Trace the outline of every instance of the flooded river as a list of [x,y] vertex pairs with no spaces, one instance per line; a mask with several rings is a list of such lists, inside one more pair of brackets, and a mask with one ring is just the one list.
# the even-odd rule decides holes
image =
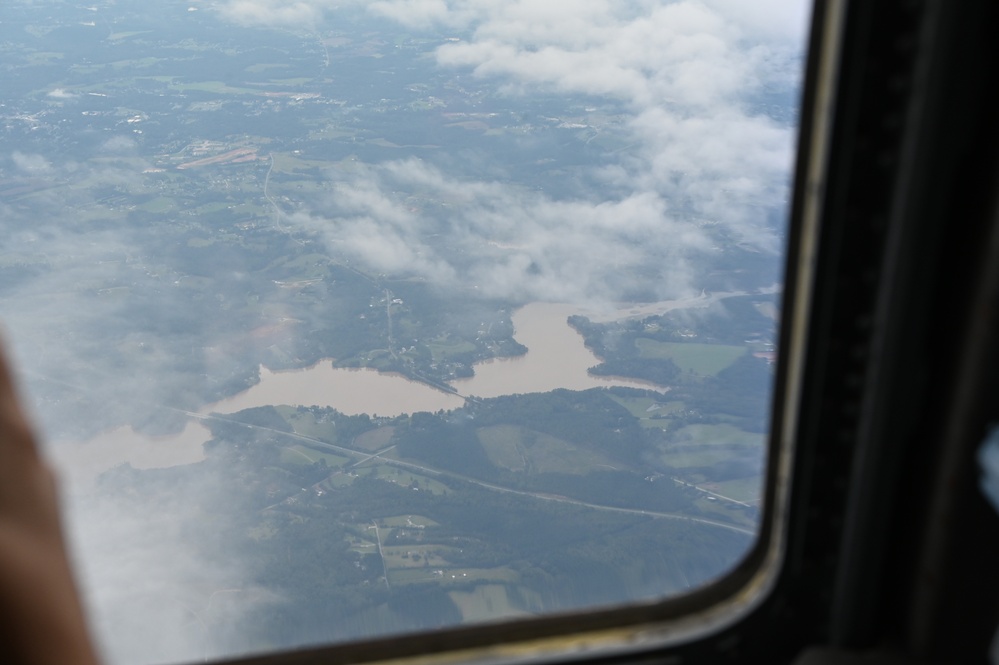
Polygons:
[[582,336],[567,324],[566,317],[580,312],[579,308],[564,304],[533,303],[519,309],[512,316],[515,339],[528,348],[527,354],[515,358],[490,360],[475,364],[473,377],[452,382],[459,395],[439,390],[397,374],[383,374],[374,370],[334,368],[328,360],[307,369],[273,372],[261,366],[260,382],[242,393],[205,407],[204,412],[232,413],[246,408],[275,404],[284,404],[329,406],[349,415],[364,413],[391,416],[420,411],[448,410],[460,407],[464,402],[463,396],[492,397],[517,393],[544,392],[559,388],[578,390],[604,386],[654,387],[647,383],[589,376],[586,370],[600,361],[584,344]]
[[[452,410],[463,405],[465,396],[492,397],[517,393],[544,392],[559,388],[578,390],[604,386],[655,387],[648,383],[589,375],[586,370],[600,361],[584,345],[582,336],[567,324],[567,317],[574,314],[593,315],[570,304],[532,303],[517,310],[512,317],[515,338],[529,349],[525,355],[510,359],[495,359],[476,364],[474,377],[453,382],[459,394],[445,392],[397,374],[383,374],[371,369],[334,368],[328,360],[306,369],[275,372],[261,366],[259,383],[243,392],[203,408],[200,413],[231,413],[251,407],[283,404],[332,407],[344,413],[392,416],[420,411]],[[203,458],[201,444],[210,437],[204,425],[192,422],[176,437],[149,438],[139,435],[126,426],[104,433],[81,445],[58,446],[54,452],[60,466],[90,477],[117,464],[127,462],[138,468],[162,467],[195,462]],[[617,316],[604,314],[600,318],[625,318],[631,313],[627,310],[618,310]],[[681,306],[697,306],[701,300],[692,299]],[[664,311],[675,303],[659,303],[659,310]]]

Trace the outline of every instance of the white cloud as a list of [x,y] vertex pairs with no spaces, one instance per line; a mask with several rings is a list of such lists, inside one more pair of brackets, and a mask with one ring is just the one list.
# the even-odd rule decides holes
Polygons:
[[[593,169],[593,175],[618,188],[618,198],[601,203],[588,200],[558,200],[498,182],[476,182],[411,161],[380,164],[341,184],[336,199],[297,220],[378,270],[406,272],[450,283],[480,282],[484,293],[529,298],[595,299],[620,297],[639,285],[622,274],[627,267],[647,272],[659,265],[658,275],[671,281],[664,291],[695,289],[689,269],[696,256],[713,250],[709,229],[763,252],[778,252],[781,240],[772,220],[786,196],[795,129],[764,114],[758,98],[772,91],[792,89],[798,80],[807,2],[767,0],[765,11],[730,0],[613,2],[609,0],[538,1],[532,0],[383,0],[363,4],[343,0],[336,6],[361,5],[369,12],[417,29],[455,30],[462,40],[443,43],[435,52],[438,65],[488,80],[510,95],[550,92],[608,98],[630,110],[631,156],[617,166]],[[331,3],[234,0],[227,7],[245,17],[273,15],[294,6],[314,20],[331,12]],[[452,205],[432,219],[408,210],[393,192],[425,188]]]
[[135,153],[138,145],[134,139],[127,136],[119,135],[109,139],[102,144],[100,150],[106,153]]
[[18,170],[24,173],[34,175],[40,175],[52,173],[54,170],[50,162],[40,155],[36,154],[27,154],[15,151],[11,156],[11,159]]
[[47,93],[48,97],[56,99],[71,99],[76,97],[77,95],[64,89],[57,88]]
[[[473,286],[483,295],[515,298],[585,302],[611,299],[643,289],[649,271],[662,275],[660,296],[672,296],[691,288],[686,261],[690,253],[710,251],[710,243],[695,223],[671,218],[667,201],[653,192],[638,192],[613,202],[559,201],[539,192],[495,182],[458,180],[419,160],[404,160],[368,167],[337,183],[334,195],[311,213],[293,216],[290,222],[325,239],[331,246],[379,271],[416,276],[450,288]],[[430,201],[446,201],[448,205],[425,210],[410,207],[399,192],[415,192]],[[643,268],[646,277],[638,277],[631,268]]]
[[[196,527],[206,519],[202,505],[222,506],[233,501],[206,480],[199,479],[168,490],[161,489],[146,496],[133,494],[127,501],[120,496],[105,497],[97,493],[72,495],[66,503],[70,533],[82,589],[104,657],[109,663],[130,664],[194,662],[231,654],[224,640],[225,633],[243,629],[242,622],[258,608],[279,606],[281,599],[273,592],[246,581],[252,578],[252,556],[225,551],[222,542],[212,542],[212,530]],[[197,539],[192,538],[191,531],[197,529]]]
[[220,7],[220,11],[225,18],[244,25],[255,25],[276,26],[293,25],[298,26],[315,24],[321,19],[324,9],[333,3],[313,0],[231,0]]

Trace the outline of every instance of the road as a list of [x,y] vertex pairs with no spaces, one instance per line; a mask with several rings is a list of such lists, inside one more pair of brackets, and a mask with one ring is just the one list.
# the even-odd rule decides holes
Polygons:
[[391,591],[390,583],[388,577],[388,569],[386,564],[381,542],[379,528],[376,521],[372,521],[373,527],[375,531],[379,555],[382,563],[385,581],[387,589]]
[[670,478],[679,485],[695,489],[701,492],[725,501],[749,508],[752,507],[750,503],[745,502],[711,491],[688,482],[676,477]]
[[[561,496],[516,489],[490,483],[465,475],[381,456],[396,446],[391,446],[372,454],[351,449],[292,432],[286,432],[258,425],[254,425],[211,415],[188,413],[193,417],[205,420],[217,419],[229,422],[238,422],[248,428],[277,434],[305,442],[311,446],[348,456],[357,460],[349,466],[355,468],[375,458],[381,463],[414,470],[426,475],[451,478],[479,486],[492,491],[521,496],[543,501],[549,501],[579,506],[597,510],[645,516],[660,519],[669,519],[707,525],[752,536],[756,534],[754,530],[719,521],[675,513],[662,512],[635,508],[627,508],[593,503]],[[273,508],[285,502],[283,501],[267,508]],[[303,493],[310,488],[303,488]]]

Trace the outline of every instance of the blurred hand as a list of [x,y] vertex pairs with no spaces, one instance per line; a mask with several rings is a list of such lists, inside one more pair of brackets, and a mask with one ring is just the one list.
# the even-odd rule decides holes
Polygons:
[[0,662],[12,665],[96,665],[97,661],[87,631],[81,604],[71,572],[62,531],[54,476],[40,455],[33,432],[20,406],[6,359],[0,353]]

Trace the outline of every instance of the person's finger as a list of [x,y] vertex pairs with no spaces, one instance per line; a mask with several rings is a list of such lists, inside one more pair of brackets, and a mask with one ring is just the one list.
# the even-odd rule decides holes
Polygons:
[[11,369],[6,357],[6,354],[0,346],[0,433],[0,445],[9,449],[16,448],[28,451],[35,451],[36,447],[35,438],[31,427],[21,407],[20,400]]

